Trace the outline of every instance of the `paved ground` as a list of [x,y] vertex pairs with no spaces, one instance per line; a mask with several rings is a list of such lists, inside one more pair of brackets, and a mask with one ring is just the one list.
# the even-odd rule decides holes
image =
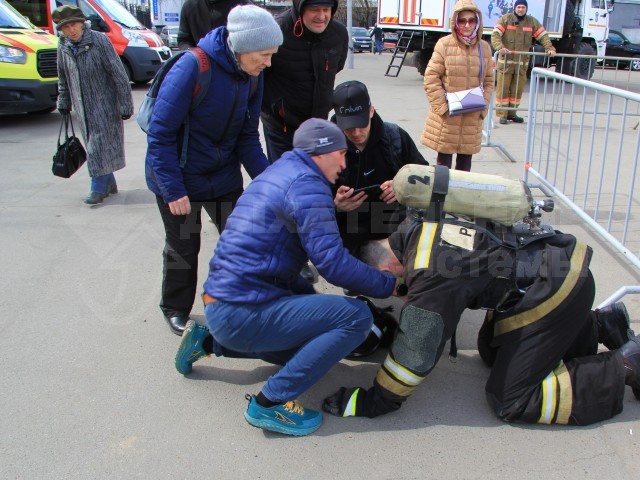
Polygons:
[[[483,388],[488,373],[475,351],[475,336],[482,314],[466,311],[459,332],[460,356],[455,364],[444,357],[424,384],[398,413],[374,420],[327,417],[319,432],[304,438],[289,438],[251,428],[242,417],[245,392],[255,393],[276,368],[255,360],[206,359],[198,363],[193,374],[185,378],[174,371],[173,360],[179,339],[168,331],[158,308],[163,234],[157,208],[144,180],[145,137],[133,119],[126,123],[127,168],[117,174],[120,193],[99,206],[89,207],[80,202],[89,188],[86,168],[69,180],[54,178],[49,171],[60,116],[54,115],[0,117],[1,173],[0,182],[0,266],[0,306],[4,314],[0,322],[0,478],[200,478],[279,479],[308,478],[455,479],[488,478],[634,479],[638,477],[640,404],[627,389],[623,413],[609,422],[581,428],[505,425],[496,419],[484,399]],[[397,79],[384,77],[389,55],[357,54],[354,69],[342,72],[338,80],[358,79],[366,82],[382,118],[400,123],[418,141],[428,108],[417,71],[406,67]],[[588,241],[596,250],[592,266],[598,286],[597,303],[622,286],[639,284],[639,274],[584,228],[582,223],[560,207],[545,220]],[[318,409],[323,398],[342,385],[369,386],[382,355],[369,362],[343,361],[301,399],[304,405]],[[485,149],[474,158],[474,171],[521,177],[521,165],[509,163],[496,149]],[[492,136],[519,159],[524,153],[524,126],[510,125],[495,129]],[[213,224],[204,225],[201,279],[217,238]],[[640,301],[628,298],[635,328],[640,331]],[[201,304],[196,304],[193,317],[203,321]],[[135,87],[136,106],[146,90]],[[320,283],[322,291],[336,291],[335,287]],[[436,155],[423,148],[424,155],[431,161]]]

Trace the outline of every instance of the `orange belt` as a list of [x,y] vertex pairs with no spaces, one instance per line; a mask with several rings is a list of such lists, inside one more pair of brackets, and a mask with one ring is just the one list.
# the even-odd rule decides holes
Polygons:
[[216,302],[217,300],[206,293],[203,293],[202,296],[203,301],[204,305],[207,305]]

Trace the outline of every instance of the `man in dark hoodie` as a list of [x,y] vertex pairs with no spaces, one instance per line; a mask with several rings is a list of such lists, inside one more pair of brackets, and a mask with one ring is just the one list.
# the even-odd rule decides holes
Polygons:
[[251,0],[186,0],[181,9],[178,37],[178,46],[180,50],[186,50],[196,47],[200,39],[204,38],[209,32],[219,27],[227,24],[227,18],[229,13],[235,6],[252,4]]
[[338,4],[338,0],[293,0],[291,7],[277,16],[276,21],[282,29],[284,41],[277,54],[273,56],[271,68],[265,74],[265,84],[261,115],[264,131],[268,159],[272,163],[279,158],[283,153],[292,149],[293,134],[302,122],[312,117],[326,119],[332,107],[333,90],[336,74],[343,69],[347,55],[349,38],[345,26],[333,20]]
[[337,211],[337,219],[344,245],[353,255],[358,256],[360,246],[371,240],[386,238],[393,232],[406,216],[406,209],[397,202],[393,189],[393,178],[401,167],[407,164],[428,165],[408,133],[394,123],[384,122],[372,106],[366,86],[358,81],[347,81],[337,86],[334,92],[333,101],[335,115],[332,119],[343,131],[348,140],[347,166],[334,188],[334,201]]

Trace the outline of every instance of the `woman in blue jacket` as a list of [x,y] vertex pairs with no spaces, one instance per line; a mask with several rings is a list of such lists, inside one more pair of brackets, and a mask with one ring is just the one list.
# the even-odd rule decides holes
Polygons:
[[[205,209],[221,233],[232,209],[243,190],[241,163],[253,179],[269,165],[259,142],[258,124],[263,85],[262,71],[270,65],[272,56],[282,42],[282,33],[270,13],[256,6],[238,6],[229,14],[227,27],[219,27],[203,38],[197,45],[207,54],[210,63],[211,85],[198,107],[190,111],[192,95],[199,76],[199,63],[194,55],[184,55],[170,70],[162,83],[152,115],[148,135],[148,147],[146,159],[146,175],[148,187],[155,195],[166,233],[163,274],[161,309],[172,331],[180,336],[188,320],[196,293],[198,253],[200,249],[201,209]],[[184,123],[188,116],[189,132],[186,162],[181,162]]]

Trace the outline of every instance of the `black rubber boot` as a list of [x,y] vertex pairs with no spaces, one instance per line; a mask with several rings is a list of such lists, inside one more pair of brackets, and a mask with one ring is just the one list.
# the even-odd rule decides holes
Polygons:
[[635,336],[634,332],[630,328],[630,322],[626,307],[621,301],[594,311],[596,317],[598,336],[598,342],[602,344],[610,350],[616,350],[620,348]]
[[621,347],[619,351],[622,354],[626,371],[625,384],[632,387],[633,392],[636,398],[640,401],[640,336],[635,336]]

